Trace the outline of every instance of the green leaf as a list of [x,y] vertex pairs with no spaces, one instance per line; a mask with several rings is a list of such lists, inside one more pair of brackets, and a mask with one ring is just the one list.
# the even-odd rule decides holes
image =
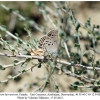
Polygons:
[[17,76],[12,79],[16,80],[18,79],[18,78]]
[[32,62],[30,63],[33,65],[36,63]]
[[37,59],[39,60],[37,61],[41,63],[43,61],[41,59]]
[[22,73],[25,73],[26,71],[27,70],[23,70]]
[[16,69],[16,64],[14,64],[13,69]]
[[61,5],[62,4],[66,3],[64,1],[60,1]]
[[0,70],[5,70],[5,69],[1,64],[0,66]]
[[7,78],[10,79],[13,77],[10,75],[8,75]]
[[77,81],[73,83],[76,85],[78,85],[81,84]]
[[72,16],[69,16],[68,19],[69,22],[72,23],[73,23]]
[[27,65],[26,61],[25,63],[24,61],[21,65],[21,67],[26,67]]
[[19,37],[19,34],[17,33],[15,33],[15,36]]
[[18,92],[21,92],[22,91],[21,87],[19,90],[18,88]]
[[97,86],[97,82],[94,82],[94,86]]
[[90,62],[94,61],[93,60],[93,58],[91,57],[87,60]]
[[91,22],[89,21],[91,21],[89,17],[87,21],[85,24],[86,27],[90,27],[91,26]]
[[10,42],[8,41],[5,42],[8,44],[10,44]]
[[93,92],[100,92],[100,88],[98,87],[94,87],[93,90]]
[[79,86],[77,85],[84,85],[84,83],[82,82],[77,81],[72,84]]
[[21,71],[18,71],[18,73],[21,73]]
[[2,67],[4,66],[0,65],[0,69],[4,68]]
[[14,63],[18,63],[19,61],[18,60],[14,60]]
[[59,89],[59,86],[57,85],[55,85],[55,89]]
[[97,26],[95,27],[99,29],[100,27],[98,24]]
[[46,5],[44,3],[40,1],[36,1],[35,4],[40,7],[44,7]]
[[82,70],[78,70],[74,72],[76,73],[75,74],[79,75],[83,74],[83,71]]
[[20,39],[18,39],[18,43],[21,44],[24,42]]
[[75,25],[76,27],[77,32],[80,26],[80,23],[78,21],[74,24],[77,24]]
[[98,64],[99,66],[100,62],[99,59],[97,62],[96,60],[96,64]]
[[71,89],[76,90],[78,89],[78,86],[76,85],[72,85],[71,83],[70,87]]
[[75,43],[74,47],[80,48],[80,44],[76,43]]
[[3,47],[3,50],[9,50],[7,48]]
[[28,62],[32,59],[30,58],[28,58],[27,57],[26,62]]
[[41,62],[38,66],[38,68],[41,68]]
[[62,39],[64,37],[66,33],[62,30],[61,30],[59,34],[59,35]]
[[78,82],[81,84],[79,85],[84,85],[84,83],[82,82]]
[[35,1],[35,3],[37,6],[41,6],[41,2],[39,1]]
[[100,40],[100,37],[95,38],[98,40]]
[[13,10],[11,7],[9,10],[10,14]]
[[10,51],[15,52],[15,50],[13,49]]
[[2,31],[6,31],[6,26],[4,25],[0,26],[3,28],[1,29]]
[[87,74],[87,71],[85,70],[84,69],[83,74]]
[[100,80],[96,83],[99,85],[100,85]]
[[88,26],[92,25],[90,23],[91,19],[89,17],[87,21]]
[[65,68],[70,71],[71,71],[72,66],[69,65]]
[[60,19],[61,21],[62,24],[64,21],[64,19],[63,18]]
[[46,81],[46,86],[49,84],[51,83],[48,81]]
[[86,53],[84,53],[83,56],[86,57],[89,55]]
[[73,9],[72,12],[73,16],[75,13],[75,11]]

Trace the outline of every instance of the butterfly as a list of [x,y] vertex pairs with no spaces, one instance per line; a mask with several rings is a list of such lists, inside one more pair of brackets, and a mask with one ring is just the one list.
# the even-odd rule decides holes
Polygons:
[[38,47],[42,49],[43,49],[44,53],[48,53],[53,56],[56,56],[57,55],[58,43],[58,30],[57,29],[53,29],[49,31],[46,35],[41,38],[39,42],[39,46]]

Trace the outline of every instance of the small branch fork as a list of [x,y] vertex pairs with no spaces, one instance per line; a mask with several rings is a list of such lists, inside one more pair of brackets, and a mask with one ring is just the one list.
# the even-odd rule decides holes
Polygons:
[[[21,58],[25,58],[38,59],[44,61],[45,60],[44,56],[38,56],[24,55],[12,55],[1,53],[0,52],[0,56],[12,57]],[[70,65],[71,67],[71,65],[75,67],[77,67],[89,70],[93,70],[93,67],[89,66],[85,66],[81,64],[72,64],[69,62],[62,60],[58,58],[57,61],[57,63],[68,65]],[[100,71],[100,68],[99,67],[95,67],[95,70]],[[51,59],[47,58],[50,60],[53,60]],[[19,61],[18,65],[20,63]],[[22,62],[25,60],[21,61]],[[7,65],[3,65],[5,66]],[[5,68],[7,67],[3,67]],[[7,66],[8,68],[8,65]],[[10,66],[9,65],[9,67],[10,67]]]
[[[78,79],[81,81],[83,81],[87,83],[91,83],[97,81],[98,81],[98,80],[86,78],[85,76],[81,76],[70,72],[71,71],[62,70],[62,72],[66,75],[68,75]],[[0,53],[0,56],[12,57],[21,58],[26,58],[24,59],[29,58],[31,58],[33,60],[34,59],[38,59],[44,61],[45,58],[42,56],[36,56],[22,55],[10,55],[2,53]],[[71,66],[82,68],[88,70],[93,70],[93,67],[81,65],[82,64],[72,64],[66,61],[57,59],[57,63],[68,65],[73,65]],[[3,68],[8,68],[14,65],[12,64],[8,64],[10,65],[4,65]],[[19,61],[19,62],[15,64],[18,65],[22,63],[26,61],[25,60],[21,60],[23,61]],[[14,79],[16,77],[21,75],[22,73],[22,72],[18,74],[17,75],[12,77],[11,80],[13,78]],[[25,72],[29,71],[29,70],[33,69],[33,66],[31,67],[25,70]],[[11,79],[7,79],[3,81],[0,82],[2,83],[7,82]],[[95,66],[95,70],[100,71],[100,68],[96,67]],[[60,68],[56,66],[56,68],[60,70]],[[39,64],[35,65],[34,64],[35,67]],[[42,86],[44,86],[43,84]]]

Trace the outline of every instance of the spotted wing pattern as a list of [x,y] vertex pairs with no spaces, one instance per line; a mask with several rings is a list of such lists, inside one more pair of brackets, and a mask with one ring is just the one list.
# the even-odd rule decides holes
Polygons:
[[52,55],[56,55],[57,54],[57,50],[58,46],[57,48],[58,44],[57,42],[58,36],[58,31],[53,29],[54,30],[49,31],[45,36],[41,38],[39,42],[39,46],[38,47],[43,49],[45,53],[46,52],[47,52],[51,54]]

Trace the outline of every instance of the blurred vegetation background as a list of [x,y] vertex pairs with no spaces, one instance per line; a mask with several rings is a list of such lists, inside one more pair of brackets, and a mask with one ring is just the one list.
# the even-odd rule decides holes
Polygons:
[[[27,39],[27,33],[24,29],[24,27],[26,23],[26,21],[23,21],[15,15],[11,13],[14,10],[18,11],[20,14],[28,20],[30,20],[35,21],[38,25],[42,27],[45,23],[46,24],[41,13],[39,13],[39,10],[37,5],[36,4],[37,2],[32,1],[28,2],[20,1],[9,1],[3,2],[4,1],[0,2],[0,24],[6,26],[6,29],[15,35],[16,35],[16,32],[23,40]],[[41,69],[35,68],[32,73],[31,71],[24,74],[19,77],[16,81],[12,80],[11,79],[8,83],[0,84],[0,91],[3,92],[23,92],[27,91],[29,92],[33,91],[39,87],[44,81],[43,75],[44,76],[45,71],[42,67]],[[75,2],[71,2],[70,8],[73,9],[74,9],[76,18],[83,23],[85,23],[90,16],[92,25],[94,24],[99,25],[100,25],[100,12],[99,14],[100,8],[100,2],[92,1],[93,2],[87,1],[89,2],[84,1],[80,2],[79,1]],[[56,79],[60,87],[60,91],[67,92],[72,92],[75,90],[70,89],[70,84],[78,80],[76,79],[68,76],[62,75],[56,75]],[[0,81],[5,80],[9,74],[12,75],[16,75],[20,66],[17,69],[9,68],[5,70],[4,71],[0,70]],[[34,26],[28,25],[29,29],[32,33],[34,37],[35,38],[39,39],[43,36],[42,32],[39,32]],[[12,63],[13,59],[14,58],[8,58],[0,56],[0,63],[6,65],[4,64],[8,64]],[[0,30],[0,32],[5,40],[11,40],[12,42],[16,42],[9,36],[6,37],[6,33]],[[48,1],[49,2],[44,2],[45,4],[53,10],[54,10],[52,3]],[[6,6],[11,9],[8,11],[1,7],[2,4]],[[85,37],[87,37],[86,32],[82,31],[85,34],[81,34]],[[53,27],[50,23],[50,28],[47,29],[47,33],[51,27],[52,29]],[[0,46],[0,52],[2,52],[2,46]],[[50,91],[48,88],[44,91]],[[56,19],[59,20],[60,22],[60,19]],[[81,90],[76,90],[79,91]]]

